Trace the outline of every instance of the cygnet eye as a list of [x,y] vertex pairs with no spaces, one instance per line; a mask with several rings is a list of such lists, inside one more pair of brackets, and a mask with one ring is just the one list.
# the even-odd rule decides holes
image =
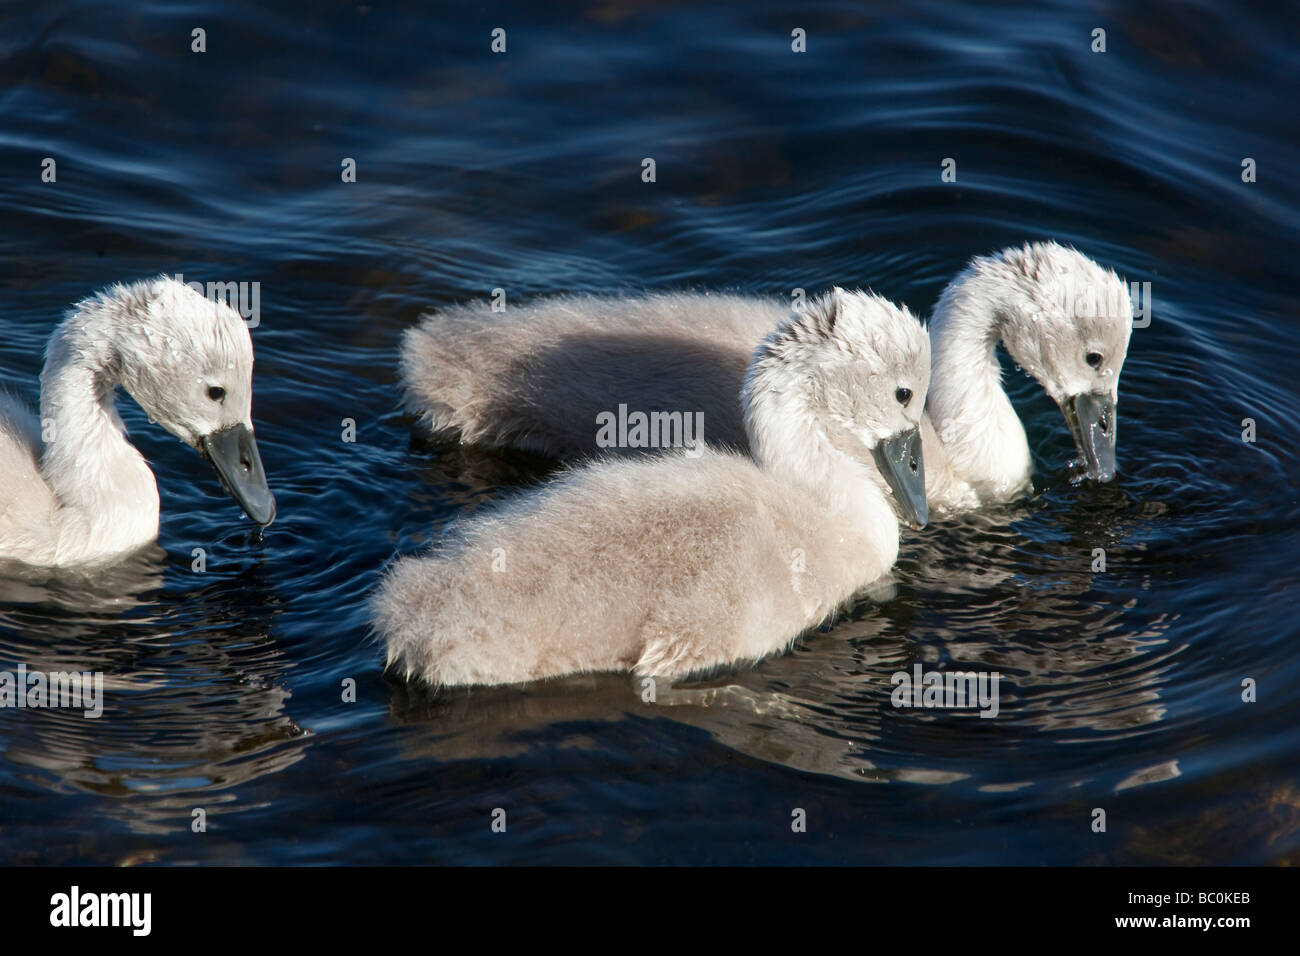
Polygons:
[[1100,353],[1094,352],[1090,352],[1086,354],[1085,359],[1088,365],[1094,368],[1099,368],[1103,361],[1103,357]]
[[910,389],[903,387],[899,387],[895,393],[895,398],[901,405],[906,406],[910,401],[912,397],[912,392]]
[[214,401],[219,402],[223,400],[226,394],[225,390],[222,386],[209,386],[207,394],[209,398]]

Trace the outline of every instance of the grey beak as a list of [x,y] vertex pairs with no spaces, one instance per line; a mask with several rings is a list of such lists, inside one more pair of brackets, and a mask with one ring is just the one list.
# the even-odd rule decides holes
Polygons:
[[1066,400],[1060,405],[1075,444],[1085,463],[1088,477],[1103,482],[1111,481],[1116,472],[1116,443],[1117,419],[1115,402],[1109,394],[1084,393]]
[[275,500],[267,484],[258,448],[251,429],[240,424],[225,428],[203,437],[200,442],[201,453],[217,472],[223,487],[240,506],[250,519],[263,526],[270,525],[276,516]]
[[893,494],[902,518],[915,528],[923,528],[928,521],[928,503],[926,499],[921,437],[918,429],[913,428],[880,441],[873,450],[875,461]]

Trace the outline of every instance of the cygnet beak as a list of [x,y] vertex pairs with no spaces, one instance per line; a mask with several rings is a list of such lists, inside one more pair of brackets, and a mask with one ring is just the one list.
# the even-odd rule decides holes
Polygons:
[[1087,469],[1087,477],[1103,482],[1111,481],[1116,472],[1116,442],[1117,420],[1115,403],[1110,394],[1084,393],[1065,400],[1060,406],[1074,441]]
[[252,430],[242,423],[216,431],[204,437],[199,442],[200,452],[216,471],[224,488],[240,506],[250,519],[263,526],[270,525],[276,516],[275,500],[267,484],[259,452]]
[[921,529],[928,523],[928,504],[925,494],[925,484],[921,437],[918,428],[912,428],[880,441],[872,451],[878,468],[886,480],[896,501],[901,517],[914,528]]

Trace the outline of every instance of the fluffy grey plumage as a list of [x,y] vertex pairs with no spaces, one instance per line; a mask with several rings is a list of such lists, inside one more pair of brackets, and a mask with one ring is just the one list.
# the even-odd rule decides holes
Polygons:
[[510,308],[504,315],[476,306],[453,307],[427,317],[405,334],[399,357],[408,407],[421,415],[435,434],[460,436],[466,442],[515,447],[559,458],[575,458],[596,453],[597,416],[622,404],[642,412],[685,410],[705,412],[706,439],[716,447],[745,448],[746,438],[739,403],[740,385],[757,346],[790,311],[783,303],[721,294],[653,294],[637,298],[566,297]]
[[[481,307],[460,306],[427,316],[405,335],[400,366],[408,403],[436,433],[486,445],[519,447],[566,460],[596,453],[597,415],[623,405],[646,412],[684,410],[703,411],[705,436],[711,445],[744,449],[748,441],[735,398],[755,347],[789,309],[782,301],[720,294],[651,294],[633,298],[575,297],[538,301],[497,315]],[[1017,495],[1029,484],[1031,461],[1023,428],[1003,391],[994,350],[999,340],[1058,402],[1082,391],[1104,389],[1115,398],[1132,320],[1126,287],[1115,275],[1074,250],[1050,242],[1029,244],[977,259],[942,293],[931,327],[935,366],[927,417],[922,425],[929,504],[937,511],[963,510]],[[1083,362],[1089,351],[1103,355],[1104,364],[1094,369]]]
[[759,347],[744,383],[745,422],[756,458],[710,449],[695,457],[681,452],[646,458],[599,461],[575,468],[540,490],[463,521],[430,556],[400,559],[382,581],[373,603],[376,628],[386,642],[389,666],[437,685],[509,683],[585,671],[627,670],[674,678],[730,663],[753,661],[780,650],[893,565],[899,534],[893,500],[872,453],[880,441],[918,427],[930,372],[928,338],[913,316],[875,296],[835,291],[784,323]]

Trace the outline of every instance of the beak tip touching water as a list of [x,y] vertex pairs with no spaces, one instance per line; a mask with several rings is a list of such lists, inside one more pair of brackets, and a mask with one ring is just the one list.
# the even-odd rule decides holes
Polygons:
[[249,514],[250,519],[253,520],[262,527],[268,527],[273,523],[276,517],[277,513],[274,497],[268,491],[268,501],[269,507],[263,510],[260,515]]
[[1086,467],[1086,477],[1104,483],[1112,480],[1116,473],[1116,453],[1117,419],[1115,401],[1109,394],[1083,393],[1065,400],[1061,407],[1072,437]]
[[241,424],[222,429],[205,436],[200,441],[200,452],[217,473],[223,487],[240,506],[249,518],[263,527],[269,526],[276,517],[275,499],[268,486],[256,442],[251,429]]

